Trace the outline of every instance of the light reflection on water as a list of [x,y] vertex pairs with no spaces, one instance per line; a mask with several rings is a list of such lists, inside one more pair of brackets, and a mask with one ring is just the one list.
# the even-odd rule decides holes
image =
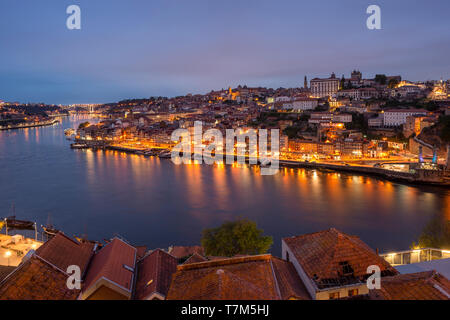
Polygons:
[[429,221],[437,215],[443,219],[450,219],[450,196],[449,191],[431,187],[414,187],[368,177],[321,171],[284,168],[276,176],[261,176],[256,166],[212,166],[193,164],[178,167],[169,161],[109,151],[71,150],[63,134],[64,129],[86,121],[86,116],[64,120],[62,125],[35,129],[0,132],[0,216],[7,216],[12,202],[16,205],[17,218],[35,220],[44,225],[49,214],[55,224],[69,235],[87,233],[90,238],[100,240],[119,234],[136,244],[144,244],[150,247],[166,247],[177,244],[182,245],[199,244],[202,228],[216,226],[226,220],[241,217],[252,219],[268,234],[274,237],[273,253],[280,254],[280,238],[335,227],[349,233],[358,235],[371,246],[382,251],[408,248]]

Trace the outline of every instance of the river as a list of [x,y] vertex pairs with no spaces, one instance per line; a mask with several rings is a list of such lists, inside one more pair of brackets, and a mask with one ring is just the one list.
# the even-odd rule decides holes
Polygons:
[[133,155],[110,151],[72,150],[63,133],[64,129],[77,126],[81,122],[89,120],[89,116],[74,116],[63,119],[61,125],[0,132],[0,217],[10,216],[11,203],[15,204],[17,218],[46,224],[49,217],[54,225],[70,236],[85,234],[92,240],[108,239],[117,234],[137,245],[146,245],[150,248],[166,248],[171,245],[199,245],[203,229],[220,225],[224,221],[242,217],[254,220],[263,231],[275,239],[271,252],[279,256],[281,250],[281,238],[322,230],[332,227],[359,236],[374,249],[378,248],[382,252],[407,249],[431,220],[450,219],[450,191],[436,187],[411,186],[358,175],[302,169],[283,169],[275,176],[261,176],[257,167],[241,166],[175,165],[170,160]]

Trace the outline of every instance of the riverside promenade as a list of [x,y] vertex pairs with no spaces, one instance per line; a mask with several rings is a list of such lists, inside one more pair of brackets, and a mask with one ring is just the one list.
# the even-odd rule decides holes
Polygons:
[[60,122],[56,119],[52,119],[47,121],[34,122],[17,124],[18,125],[10,125],[4,126],[0,125],[0,130],[9,130],[20,129],[37,127],[48,126],[53,125]]

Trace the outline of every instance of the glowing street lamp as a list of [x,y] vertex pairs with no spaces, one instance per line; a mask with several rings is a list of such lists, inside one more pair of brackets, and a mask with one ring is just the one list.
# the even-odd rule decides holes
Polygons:
[[8,260],[8,266],[10,266],[10,256],[12,255],[11,251],[7,251],[5,254],[5,258],[9,259]]

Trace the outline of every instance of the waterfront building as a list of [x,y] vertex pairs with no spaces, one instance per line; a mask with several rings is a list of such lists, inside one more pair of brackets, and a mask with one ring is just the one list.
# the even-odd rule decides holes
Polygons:
[[360,92],[359,90],[355,88],[356,89],[351,89],[341,90],[335,94],[339,98],[348,98],[354,100],[360,100]]
[[406,119],[406,123],[404,124],[403,131],[405,137],[410,137],[413,133],[417,135],[416,136],[420,134],[424,128],[429,127],[435,124],[435,120],[431,118],[419,115],[416,115],[412,116],[407,116]]
[[289,142],[289,152],[293,153],[308,154],[316,154],[329,155],[334,154],[334,145],[331,143],[324,143],[305,140],[291,139]]
[[355,89],[351,89],[341,90],[335,94],[337,98],[348,98],[354,100],[364,100],[373,98],[377,98],[379,96],[378,91],[374,88],[353,88]]
[[353,118],[352,119],[352,114],[346,113],[340,113],[336,114],[333,114],[333,120],[334,122],[345,123],[351,123]]
[[388,127],[392,127],[404,125],[406,123],[407,117],[412,116],[425,116],[427,115],[427,111],[422,109],[392,109],[384,111],[383,116],[383,122],[384,126]]
[[274,102],[289,102],[293,99],[291,97],[287,96],[279,96],[274,98]]
[[287,135],[281,134],[280,137],[280,145],[279,143],[280,150],[281,152],[285,152],[289,151],[289,137]]
[[383,117],[379,115],[375,116],[377,117],[369,118],[368,121],[368,126],[371,128],[382,127],[383,125]]
[[401,99],[409,98],[411,99],[418,98],[422,96],[423,91],[422,87],[421,87],[417,85],[400,85],[402,86],[398,86],[395,88],[391,89],[390,95],[394,98]]
[[358,89],[359,93],[361,99],[367,99],[378,98],[380,95],[378,91],[374,88],[368,87],[370,88],[362,88]]
[[318,98],[330,97],[334,94],[338,92],[340,84],[340,80],[336,77],[334,73],[333,72],[329,78],[315,78],[310,81],[311,92],[313,97]]
[[368,154],[369,143],[363,140],[358,139],[346,138],[348,139],[340,140],[336,141],[335,146],[335,152],[342,156],[345,156],[355,158],[359,158],[363,157]]
[[318,143],[316,142],[304,140],[292,139],[290,140],[289,141],[289,151],[291,152],[300,153],[311,154],[318,153]]
[[312,124],[317,124],[325,121],[330,122],[332,121],[333,117],[333,113],[329,112],[313,112],[312,114],[311,112],[310,118],[308,122]]
[[318,106],[318,99],[305,97],[301,97],[303,98],[298,98],[290,102],[284,103],[283,105],[283,109],[291,109],[295,111],[313,110],[314,109]]
[[352,115],[348,113],[341,113],[321,112],[312,112],[310,118],[308,122],[312,124],[327,123],[348,123],[352,122]]
[[333,97],[329,102],[329,103],[331,110],[345,106],[350,104],[350,99],[348,98],[339,98]]

